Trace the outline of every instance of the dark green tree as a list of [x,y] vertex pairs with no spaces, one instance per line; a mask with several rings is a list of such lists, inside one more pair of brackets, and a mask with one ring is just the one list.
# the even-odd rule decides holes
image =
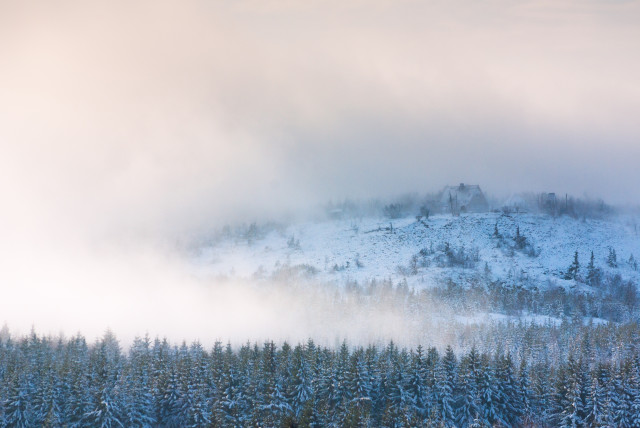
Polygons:
[[580,267],[578,256],[578,251],[575,251],[574,255],[574,259],[572,263],[568,269],[567,270],[564,276],[564,279],[571,280],[577,280]]

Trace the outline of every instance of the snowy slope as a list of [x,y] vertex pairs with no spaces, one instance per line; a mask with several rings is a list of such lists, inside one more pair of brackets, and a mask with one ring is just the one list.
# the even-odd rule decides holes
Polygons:
[[[303,270],[318,280],[340,284],[350,281],[364,282],[373,279],[391,279],[395,282],[406,279],[410,286],[418,288],[432,285],[446,278],[462,279],[485,274],[485,263],[494,279],[527,278],[529,283],[543,286],[550,280],[562,285],[561,273],[573,262],[574,251],[578,251],[583,274],[589,260],[590,250],[594,252],[596,265],[606,271],[619,273],[625,278],[640,279],[639,273],[626,263],[631,254],[640,259],[640,236],[632,218],[620,216],[606,220],[557,218],[543,214],[521,214],[481,213],[453,217],[449,215],[432,216],[428,221],[418,221],[413,217],[390,220],[381,217],[301,223],[273,230],[259,239],[250,241],[241,237],[230,237],[200,248],[195,263],[201,272],[217,276],[244,278],[268,277],[284,267],[305,265]],[[453,248],[477,249],[479,260],[473,268],[447,267],[436,261],[446,241]],[[532,257],[520,251],[510,251],[508,247],[513,241],[518,225],[521,235],[525,236],[539,255]],[[427,263],[412,271],[409,267],[410,259],[422,249],[434,250],[427,258]],[[619,268],[610,268],[605,264],[611,246],[617,252]],[[504,237],[500,249],[498,240],[493,236],[496,224],[500,234]]]

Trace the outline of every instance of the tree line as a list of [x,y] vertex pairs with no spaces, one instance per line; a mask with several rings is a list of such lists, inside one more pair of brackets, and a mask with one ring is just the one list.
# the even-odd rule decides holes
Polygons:
[[566,322],[562,325],[496,324],[463,331],[455,340],[461,347],[400,347],[392,342],[353,348],[344,342],[336,347],[317,346],[312,340],[293,346],[270,341],[234,347],[217,342],[208,351],[198,342],[173,346],[166,340],[137,338],[126,352],[110,332],[91,345],[80,335],[67,339],[32,335],[2,339],[0,347],[0,427],[47,427],[215,427],[264,426],[310,427],[517,426],[640,426],[640,329],[637,324],[593,326]]

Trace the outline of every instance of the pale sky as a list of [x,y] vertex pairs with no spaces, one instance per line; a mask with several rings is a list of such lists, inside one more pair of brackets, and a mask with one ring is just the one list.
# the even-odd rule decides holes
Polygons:
[[81,223],[106,215],[133,228],[146,224],[192,222],[207,217],[269,211],[347,197],[370,197],[411,191],[428,192],[450,183],[476,182],[492,193],[545,190],[597,196],[616,203],[640,202],[640,3],[636,1],[280,1],[100,1],[24,2],[0,0],[0,161],[5,209],[20,217],[40,217],[39,209]]

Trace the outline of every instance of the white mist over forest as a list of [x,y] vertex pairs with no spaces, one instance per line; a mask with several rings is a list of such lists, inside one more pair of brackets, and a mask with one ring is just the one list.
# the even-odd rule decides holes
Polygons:
[[409,321],[390,309],[387,317],[337,314],[321,298],[305,320],[309,291],[292,292],[283,286],[266,295],[255,284],[202,277],[192,267],[183,246],[225,226],[304,215],[330,200],[385,198],[405,192],[433,192],[459,182],[477,183],[490,193],[505,197],[517,191],[544,191],[598,197],[615,204],[639,204],[640,115],[640,7],[638,2],[568,1],[415,2],[410,0],[361,2],[217,1],[61,2],[0,0],[0,321],[23,333],[33,326],[41,332],[99,336],[108,327],[124,338],[147,332],[176,339],[252,338],[299,339],[311,334],[328,338],[334,333],[350,337],[398,336]]

